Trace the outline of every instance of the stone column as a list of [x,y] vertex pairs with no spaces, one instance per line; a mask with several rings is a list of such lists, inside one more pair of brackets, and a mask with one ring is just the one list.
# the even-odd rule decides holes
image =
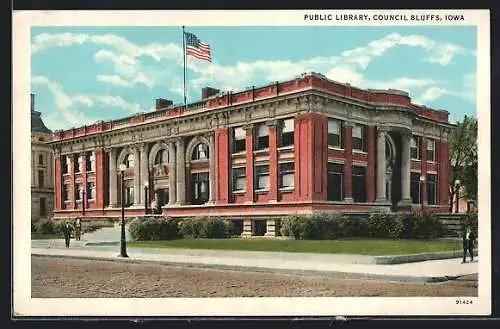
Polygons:
[[[144,183],[149,181],[148,180],[148,150],[147,145],[148,144],[144,143],[140,145],[140,182],[142,192],[144,189]],[[144,196],[145,198],[144,192],[139,194],[140,196],[140,204],[143,205],[148,200],[144,200]],[[148,193],[150,193],[149,188],[151,187],[148,187]]]
[[177,196],[177,203],[183,205],[181,204],[185,204],[185,192],[186,188],[185,183],[185,151],[184,140],[180,137],[176,142],[177,149],[176,160],[177,161],[176,166],[177,171],[176,175],[177,181],[176,179],[177,190],[176,188]]
[[410,147],[411,133],[408,131],[404,131],[401,133],[402,141],[401,174],[401,193],[402,199],[399,205],[402,206],[406,206],[410,207],[412,203],[411,199],[410,178],[411,161],[410,156]]
[[252,219],[248,218],[245,218],[243,222],[243,231],[241,235],[243,237],[248,237],[252,236]]
[[109,164],[109,188],[108,186],[109,192],[109,207],[114,208],[118,207],[118,196],[117,191],[118,193],[117,174],[117,164],[116,149],[112,148],[108,150]]
[[266,231],[265,236],[270,236],[274,237],[278,235],[276,231],[276,219],[267,219],[266,222]]
[[246,143],[246,167],[245,171],[246,175],[246,196],[245,203],[250,203],[250,204],[254,202],[254,164],[253,147],[253,143],[254,139],[253,132],[254,128],[252,124],[245,126],[246,134],[245,145]]
[[176,156],[175,145],[172,141],[168,143],[169,159],[169,205],[175,204],[177,199],[176,188]]
[[139,145],[134,148],[133,152],[134,156],[134,202],[133,206],[140,206],[141,204],[141,200],[142,190],[140,172],[140,147]]
[[215,193],[216,187],[215,182],[216,182],[215,178],[216,174],[216,167],[215,144],[215,137],[213,132],[210,132],[209,139],[209,198],[208,203],[212,204],[215,203]]
[[387,203],[386,196],[386,148],[386,137],[387,129],[384,127],[377,127],[377,146],[376,165],[377,191],[376,202]]

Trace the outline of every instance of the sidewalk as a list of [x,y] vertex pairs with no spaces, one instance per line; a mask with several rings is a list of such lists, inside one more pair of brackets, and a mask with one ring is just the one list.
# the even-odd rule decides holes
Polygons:
[[461,276],[478,273],[478,264],[476,258],[474,263],[461,264],[460,258],[389,265],[375,265],[369,263],[370,256],[350,255],[289,253],[271,252],[249,252],[213,250],[160,249],[140,248],[127,248],[128,258],[119,258],[119,245],[95,246],[86,246],[84,241],[73,241],[69,249],[64,248],[64,241],[44,240],[32,241],[32,255],[130,262],[143,263],[157,262],[166,265],[248,271],[267,272],[284,274],[324,276],[348,279],[356,279],[401,282],[441,282]]

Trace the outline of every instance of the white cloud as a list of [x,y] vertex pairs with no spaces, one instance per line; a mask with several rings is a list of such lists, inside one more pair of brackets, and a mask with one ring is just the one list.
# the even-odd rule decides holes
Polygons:
[[420,98],[419,97],[420,102],[425,102],[432,101],[438,98],[447,93],[449,92],[447,90],[437,87],[431,87],[426,90],[425,91]]
[[32,78],[32,84],[37,85],[45,85],[53,95],[54,102],[58,110],[51,114],[47,115],[44,119],[47,125],[51,129],[62,129],[90,124],[98,120],[98,118],[89,117],[81,111],[77,111],[76,107],[83,106],[88,108],[95,107],[107,108],[106,107],[120,108],[125,110],[129,113],[136,113],[140,111],[140,106],[136,103],[131,103],[127,102],[118,96],[84,95],[69,96],[57,82],[53,82],[45,76],[36,76]]
[[131,87],[133,84],[129,81],[124,80],[121,76],[117,75],[97,75],[96,80],[102,82],[115,85],[122,87]]

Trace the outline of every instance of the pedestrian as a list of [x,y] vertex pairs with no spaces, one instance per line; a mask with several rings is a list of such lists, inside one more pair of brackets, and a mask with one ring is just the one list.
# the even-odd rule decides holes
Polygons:
[[154,198],[151,203],[151,212],[154,214],[156,214],[157,209],[156,208],[156,201]]
[[64,234],[65,244],[66,248],[69,248],[70,244],[71,232],[72,234],[73,228],[68,220],[65,224],[62,229],[63,236]]
[[77,218],[75,226],[75,237],[77,241],[80,241],[82,229],[82,226],[80,218]]
[[474,243],[476,238],[474,233],[470,227],[471,226],[468,226],[463,234],[463,259],[462,263],[466,263],[466,258],[467,252],[469,253],[471,260],[471,262],[473,262],[474,254]]

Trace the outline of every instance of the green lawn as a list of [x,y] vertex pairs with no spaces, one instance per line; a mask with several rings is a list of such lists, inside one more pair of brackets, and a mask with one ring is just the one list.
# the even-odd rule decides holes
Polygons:
[[62,236],[60,235],[55,234],[51,234],[33,233],[32,231],[31,235],[31,239],[33,240],[50,239],[56,239],[61,238],[62,240]]
[[457,241],[429,240],[400,240],[378,239],[350,239],[328,240],[319,241],[317,240],[297,240],[231,238],[233,239],[185,239],[161,241],[133,241],[128,244],[133,247],[166,248],[205,249],[226,250],[267,251],[286,252],[337,253],[367,255],[402,255],[446,251],[461,250],[461,243]]

